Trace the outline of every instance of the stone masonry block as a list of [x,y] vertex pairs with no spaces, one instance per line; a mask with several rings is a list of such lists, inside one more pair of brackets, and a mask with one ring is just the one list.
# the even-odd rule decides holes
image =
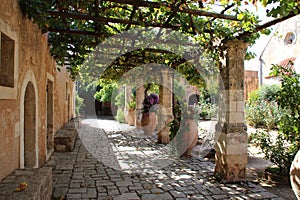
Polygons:
[[245,106],[245,101],[238,101],[237,100],[236,105],[237,110],[235,111],[240,112],[244,112]]
[[[52,196],[52,185],[53,181],[52,176],[52,168],[44,167],[45,168],[31,169],[20,169],[16,170],[0,183],[0,199],[22,199],[43,200],[50,200]],[[26,189],[20,192],[14,192],[15,188],[22,182],[26,182],[28,185]],[[8,179],[10,181],[4,181]]]
[[69,152],[73,150],[75,143],[75,142],[77,135],[77,130],[74,122],[70,122],[70,123],[65,124],[56,134],[54,138],[54,147],[55,151],[60,152]]
[[231,123],[244,123],[244,112],[231,112],[230,111],[229,116],[228,122]]

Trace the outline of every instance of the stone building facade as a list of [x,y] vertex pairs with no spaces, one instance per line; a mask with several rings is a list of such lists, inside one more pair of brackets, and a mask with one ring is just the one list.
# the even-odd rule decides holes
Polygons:
[[276,26],[275,31],[266,46],[265,49],[260,56],[260,63],[259,72],[260,80],[261,84],[269,84],[267,85],[279,83],[278,77],[274,77],[270,76],[270,71],[273,63],[274,64],[286,65],[288,60],[294,61],[294,67],[296,70],[300,69],[300,16],[298,15],[294,17],[284,21],[277,25]]
[[1,43],[0,50],[1,54],[0,59],[0,135],[0,181],[17,168],[37,168],[43,165],[51,155],[53,151],[53,144],[54,134],[59,129],[74,116],[74,105],[73,101],[74,91],[74,84],[65,68],[58,72],[56,63],[49,53],[49,48],[46,34],[42,34],[37,25],[35,25],[29,20],[22,16],[17,0],[2,0],[0,6],[0,33]]

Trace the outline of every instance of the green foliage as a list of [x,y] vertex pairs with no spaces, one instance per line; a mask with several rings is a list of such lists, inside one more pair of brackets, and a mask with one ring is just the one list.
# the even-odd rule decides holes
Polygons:
[[115,98],[115,105],[119,107],[124,107],[125,105],[125,91],[124,89],[120,89],[118,93]]
[[254,143],[259,145],[266,157],[279,167],[280,174],[288,174],[292,162],[294,157],[299,149],[300,129],[299,115],[300,111],[300,75],[295,73],[294,71],[290,69],[284,68],[278,65],[273,65],[271,74],[277,76],[281,76],[281,88],[278,92],[276,100],[281,109],[285,111],[280,114],[282,115],[279,121],[279,128],[278,135],[275,139],[275,141],[273,141],[268,133],[263,132],[257,133],[254,137]]
[[[167,25],[172,27],[178,31],[185,34],[198,45],[202,47],[210,57],[218,62],[220,57],[224,56],[224,47],[223,40],[227,41],[243,33],[250,33],[243,39],[251,44],[262,34],[268,34],[268,31],[262,31],[259,34],[256,30],[259,21],[256,13],[252,13],[247,9],[240,9],[240,6],[246,6],[249,1],[234,1],[220,0],[218,9],[208,3],[189,1],[185,2],[177,1],[169,1],[163,2],[155,0],[151,3],[162,5],[157,7],[137,7],[130,4],[123,4],[115,2],[103,1],[99,1],[99,5],[95,5],[95,1],[83,1],[79,0],[57,1],[29,0],[20,0],[19,2],[23,15],[32,20],[39,26],[43,33],[48,33],[49,40],[50,52],[61,66],[67,59],[70,63],[73,77],[77,76],[80,68],[89,53],[102,41],[115,34],[128,30],[130,25],[122,23],[104,23],[99,20],[88,20],[81,16],[90,16],[94,17],[97,12],[97,17],[101,18],[119,20],[133,20],[132,28],[141,27],[162,26]],[[272,3],[279,3],[279,5],[269,10],[268,15],[273,17],[286,16],[290,14],[298,13],[299,2],[292,0],[260,0],[265,6]],[[223,15],[226,10],[226,15],[237,16],[237,19],[225,19],[206,17],[192,16],[178,10],[187,8],[194,10],[214,12]],[[190,72],[193,71],[189,65],[177,67],[186,72],[188,79],[194,82],[199,81],[199,77],[189,76]],[[160,63],[170,65],[175,60],[174,55],[170,54],[163,58]],[[141,58],[148,64],[154,60],[145,54]],[[129,64],[123,61],[122,69],[128,69]],[[119,76],[120,71],[114,70],[112,76]],[[252,57],[251,53],[248,53],[247,58]],[[65,17],[69,15],[74,15],[77,17]],[[180,60],[177,55],[176,62]],[[115,66],[122,63],[118,61]],[[232,4],[228,7],[228,3]]]
[[121,123],[125,123],[125,117],[123,109],[118,109],[117,112],[116,116],[116,120]]
[[245,106],[246,120],[249,124],[256,127],[258,126],[262,126],[271,129],[276,128],[279,123],[279,121],[284,112],[278,105],[276,101],[277,96],[280,90],[280,86],[278,85],[269,85],[271,86],[266,85],[250,93],[248,101]]
[[174,80],[174,97],[173,114],[174,118],[172,122],[169,124],[170,130],[169,137],[170,135],[170,140],[171,140],[175,137],[179,130],[181,122],[181,113],[183,112],[182,109],[187,106],[184,100],[185,100],[186,91],[185,90],[184,84],[182,84],[179,80],[175,79]]
[[129,109],[135,109],[136,107],[136,100],[134,99],[132,99],[127,105],[126,107]]
[[97,92],[96,92],[94,96],[96,100],[98,100],[100,102],[110,102],[111,100],[112,94],[115,89],[117,89],[117,83],[110,81],[110,82],[108,81],[100,80],[98,85],[102,88]]
[[271,138],[273,137],[267,132],[263,131],[259,131],[252,135],[252,142],[260,147],[265,156],[266,159],[270,159],[270,161],[276,165],[279,169],[279,173],[282,175],[287,175],[289,174],[289,170],[294,157],[297,151],[297,147],[295,145],[291,145],[287,142],[285,137],[281,134],[279,134],[275,140]]
[[281,76],[281,85],[282,89],[279,92],[277,100],[280,107],[286,111],[281,119],[279,124],[280,128],[280,132],[284,135],[285,139],[300,148],[300,115],[299,117],[300,111],[300,75],[296,73],[291,69],[284,68],[278,65],[273,65],[272,70],[272,74]]
[[279,90],[280,92],[280,85],[275,84],[273,85],[265,85],[256,90],[251,93],[250,93],[248,102],[261,101],[261,100],[272,101],[276,100],[276,99],[278,95]]
[[[145,84],[144,86],[147,90],[148,93],[151,94],[149,93],[159,94],[159,85],[155,84],[147,83],[149,84]],[[135,98],[134,96],[133,98]]]
[[282,111],[278,106],[276,102],[277,101],[271,101],[269,102],[265,100],[261,100],[254,102],[250,103],[246,103],[245,110],[246,116],[246,120],[249,125],[257,127],[260,126],[265,127],[269,129],[273,129],[278,127],[277,126],[281,117],[282,113]]
[[177,100],[183,100],[186,94],[186,92],[183,84],[181,83],[176,79],[174,79],[173,88],[174,95],[175,95]]
[[83,109],[85,105],[84,104],[84,99],[80,97],[78,93],[75,93],[75,110],[76,116],[80,116],[78,115],[82,114]]
[[169,124],[170,129],[170,133],[169,134],[170,140],[171,140],[175,137],[179,130],[181,122],[181,111],[180,106],[177,102],[173,107],[173,113],[174,117],[173,121]]
[[267,16],[274,17],[274,18],[283,17],[288,15],[292,13],[297,14],[298,14],[300,6],[299,7],[299,2],[294,0],[260,0],[263,4],[265,6],[272,3],[276,3],[280,5],[276,6],[274,6],[267,14]]
[[203,88],[201,91],[201,95],[200,93],[199,98],[200,96],[199,100],[198,105],[197,111],[198,109],[201,118],[203,119],[210,118],[217,114],[218,108],[219,107],[215,104],[211,102],[212,95],[211,97],[211,95],[207,89]]

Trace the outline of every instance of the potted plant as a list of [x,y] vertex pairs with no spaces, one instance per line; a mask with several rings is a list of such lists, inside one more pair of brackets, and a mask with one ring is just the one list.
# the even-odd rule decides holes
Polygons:
[[200,116],[199,113],[199,107],[197,106],[182,106],[180,110],[177,104],[177,108],[174,111],[175,116],[173,121],[170,124],[171,135],[174,140],[174,145],[176,148],[174,152],[178,156],[191,157],[192,155],[192,151],[195,145],[197,144],[198,140],[198,121]]
[[[143,111],[142,115],[141,124],[145,134],[147,135],[151,135],[154,131],[156,127],[156,111],[158,110],[159,98],[157,94],[151,93],[152,94],[148,95],[147,94],[143,102]],[[144,93],[146,94],[146,92]]]
[[185,130],[184,133],[183,138],[183,142],[185,145],[186,149],[184,153],[183,152],[183,156],[187,157],[191,157],[192,155],[192,151],[194,147],[197,143],[198,139],[198,123],[199,116],[197,106],[193,106],[189,107],[186,113],[186,118],[184,121]]
[[126,122],[131,126],[135,124],[135,115],[136,103],[135,99],[133,99],[126,105],[125,116]]

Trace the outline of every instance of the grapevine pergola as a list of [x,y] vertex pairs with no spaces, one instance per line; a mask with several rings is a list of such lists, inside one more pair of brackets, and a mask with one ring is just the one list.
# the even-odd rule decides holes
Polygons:
[[[106,39],[130,30],[143,27],[157,27],[179,32],[188,37],[186,44],[193,46],[200,46],[207,55],[216,62],[223,80],[225,93],[222,97],[224,101],[224,107],[228,107],[225,114],[224,126],[218,125],[216,126],[221,135],[216,143],[216,163],[215,172],[228,181],[237,181],[245,178],[247,161],[247,135],[244,120],[244,61],[248,45],[254,43],[261,33],[271,33],[267,28],[277,23],[299,14],[300,4],[299,0],[252,0],[252,5],[260,2],[265,6],[274,3],[273,7],[266,13],[275,19],[265,23],[261,23],[255,13],[251,13],[245,7],[250,3],[246,0],[163,0],[84,0],[20,0],[20,6],[23,14],[34,21],[39,26],[43,33],[48,33],[50,52],[59,64],[69,66],[73,76],[76,76],[80,68],[86,67],[83,63],[89,53],[93,54],[93,50]],[[123,53],[116,59],[111,61],[109,70],[110,78],[119,77],[125,72],[136,66],[152,62],[165,63],[169,59],[168,65],[173,68],[184,65],[183,72],[189,75],[191,79],[201,79],[201,77],[194,74],[191,70],[193,66],[185,61],[188,60],[167,49],[155,48],[143,48]],[[169,143],[169,132],[167,126],[171,121],[172,91],[168,92],[165,86],[172,83],[168,70],[162,70],[160,75],[163,84],[159,86],[162,97],[159,105],[164,107],[159,114],[159,125],[162,129],[158,132],[158,139],[163,143]],[[155,31],[156,40],[160,40],[161,28]],[[89,66],[87,66],[86,74],[89,74]],[[177,43],[174,39],[171,43]],[[119,45],[119,42],[112,45]]]
[[[231,0],[208,1],[206,0],[199,1],[189,0],[168,0],[164,1],[158,0],[147,1],[141,0],[88,0],[84,1],[76,0],[54,0],[50,1],[30,0],[20,0],[20,5],[23,12],[27,17],[33,19],[39,26],[43,32],[49,34],[49,43],[51,47],[51,54],[55,57],[59,64],[71,66],[75,71],[84,60],[89,52],[93,48],[106,38],[132,28],[141,27],[155,27],[166,28],[182,32],[194,38],[196,44],[204,47],[217,55],[216,60],[222,51],[222,44],[228,40],[235,38],[242,39],[248,42],[252,43],[260,36],[258,32],[263,30],[268,27],[293,16],[298,13],[298,5],[297,1],[286,1],[278,0],[281,6],[269,11],[269,15],[277,18],[264,24],[260,24],[255,14],[251,13],[244,9],[240,9],[240,6],[246,6],[249,1]],[[276,1],[262,1],[265,5]],[[216,45],[215,41],[217,38],[221,41]],[[256,0],[251,2],[255,4]]]

